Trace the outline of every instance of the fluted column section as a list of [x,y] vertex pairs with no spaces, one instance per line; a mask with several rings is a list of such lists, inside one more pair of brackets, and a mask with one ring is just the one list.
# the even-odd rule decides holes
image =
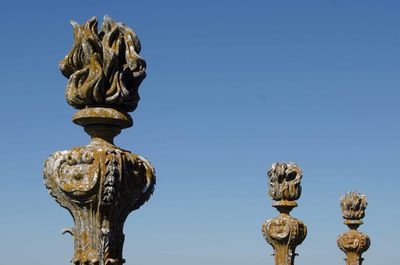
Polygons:
[[295,256],[298,255],[295,252],[297,246],[301,244],[305,238],[307,233],[307,227],[302,221],[292,217],[289,213],[293,208],[297,206],[296,200],[301,196],[301,185],[302,171],[295,163],[275,163],[268,172],[269,182],[269,196],[275,201],[273,205],[279,212],[278,216],[265,222],[262,227],[263,234],[266,240],[274,249],[274,253],[275,265],[293,265]]
[[365,217],[365,211],[367,204],[366,195],[355,192],[349,192],[341,198],[341,206],[343,218],[345,219],[344,223],[349,227],[349,231],[340,235],[337,240],[338,247],[344,252],[346,253],[346,265],[361,265],[363,260],[362,255],[368,249],[370,245],[370,241],[369,236],[357,230],[359,226],[364,222],[360,220]]

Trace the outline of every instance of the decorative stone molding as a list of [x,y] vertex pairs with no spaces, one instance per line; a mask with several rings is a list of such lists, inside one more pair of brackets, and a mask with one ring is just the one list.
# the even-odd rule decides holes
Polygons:
[[362,194],[355,192],[349,192],[341,198],[341,206],[343,218],[345,219],[344,223],[351,229],[347,232],[340,235],[337,240],[338,247],[344,252],[346,253],[346,265],[361,265],[363,260],[362,253],[369,249],[370,243],[369,237],[365,234],[358,231],[357,228],[363,223],[361,220],[365,215],[365,210],[367,205],[366,196]]
[[277,217],[266,221],[263,225],[262,230],[264,236],[266,240],[274,248],[275,265],[293,265],[295,256],[298,255],[295,252],[296,247],[302,243],[307,234],[307,227],[303,222],[290,216],[290,211],[297,206],[296,200],[300,197],[301,191],[300,183],[302,176],[302,172],[296,164],[292,163],[277,163],[272,165],[272,169],[268,171],[269,183],[269,195],[276,202],[272,205],[281,213]]
[[54,153],[46,160],[44,170],[44,182],[49,192],[61,206],[69,210],[74,220],[75,227],[63,230],[73,236],[75,249],[72,261],[74,265],[118,265],[123,264],[122,250],[124,241],[123,226],[128,215],[146,202],[153,192],[155,184],[155,170],[146,159],[113,145],[113,139],[122,129],[132,126],[132,119],[127,112],[135,109],[139,99],[138,88],[145,75],[145,61],[139,57],[140,43],[134,32],[123,24],[115,23],[110,17],[105,17],[101,31],[97,33],[97,18],[94,17],[82,25],[72,22],[74,29],[74,45],[72,50],[60,64],[61,71],[69,80],[66,93],[67,103],[80,110],[72,117],[75,123],[82,126],[91,137],[91,141],[88,145]]

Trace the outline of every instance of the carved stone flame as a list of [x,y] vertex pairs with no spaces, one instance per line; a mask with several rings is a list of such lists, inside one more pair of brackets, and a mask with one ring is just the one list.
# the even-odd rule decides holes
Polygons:
[[302,172],[300,168],[296,164],[292,163],[273,163],[272,168],[268,171],[269,183],[269,194],[272,199],[276,201],[294,201],[300,198],[301,192],[301,186],[300,184],[302,176]]
[[343,218],[347,220],[361,220],[365,215],[365,210],[367,206],[367,204],[366,195],[355,192],[348,192],[347,194],[341,197],[341,202],[340,204],[342,211]]
[[86,107],[107,106],[119,108],[127,112],[135,110],[139,100],[138,88],[140,84],[145,77],[146,62],[138,55],[141,49],[140,42],[134,31],[122,23],[116,23],[110,17],[104,16],[103,23],[99,33],[97,27],[99,22],[95,16],[85,23],[81,25],[71,20],[74,31],[74,44],[72,49],[68,55],[60,62],[60,67],[61,71],[69,80],[66,91],[66,98],[68,103],[72,106],[78,109],[82,109]]

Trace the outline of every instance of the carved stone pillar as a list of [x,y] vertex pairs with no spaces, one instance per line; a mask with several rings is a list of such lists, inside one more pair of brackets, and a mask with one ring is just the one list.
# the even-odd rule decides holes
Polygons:
[[106,16],[99,32],[97,27],[98,21],[95,17],[81,25],[71,21],[74,31],[74,43],[71,51],[60,63],[61,72],[69,79],[65,95],[68,103],[78,110],[73,117],[73,122],[81,126],[92,138],[88,145],[54,153],[46,160],[44,170],[44,182],[49,192],[59,204],[70,212],[74,220],[75,227],[63,230],[74,237],[74,255],[71,263],[78,265],[118,265],[123,264],[122,250],[124,241],[123,226],[128,215],[147,201],[153,192],[155,183],[155,171],[146,159],[114,145],[113,139],[121,130],[132,126],[132,119],[128,113],[136,109],[139,99],[138,88],[145,76],[146,62],[138,55],[140,51],[140,42],[133,30],[123,24],[114,22],[111,18]]
[[268,171],[269,183],[269,195],[276,202],[272,205],[281,213],[277,217],[266,221],[263,225],[262,230],[264,236],[268,243],[271,244],[274,250],[275,261],[275,265],[294,265],[295,251],[296,247],[302,243],[306,236],[307,232],[307,227],[303,222],[290,216],[290,211],[297,206],[296,200],[301,196],[301,187],[300,183],[302,176],[302,172],[296,164],[292,163],[277,163],[272,165],[272,169]]
[[365,234],[358,231],[357,228],[364,223],[360,220],[365,216],[365,211],[367,204],[366,196],[364,194],[360,194],[356,192],[349,192],[341,198],[341,206],[343,218],[345,219],[344,223],[351,229],[347,232],[342,234],[338,237],[337,242],[339,248],[346,253],[346,265],[361,265],[363,260],[361,256],[370,246],[370,241],[369,236]]

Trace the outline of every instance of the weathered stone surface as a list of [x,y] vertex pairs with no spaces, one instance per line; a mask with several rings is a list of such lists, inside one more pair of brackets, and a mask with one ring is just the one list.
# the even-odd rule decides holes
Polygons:
[[113,145],[113,139],[123,129],[132,126],[133,122],[128,113],[136,108],[139,99],[138,88],[145,75],[145,61],[138,56],[140,49],[139,40],[133,31],[121,23],[117,23],[105,16],[101,31],[97,33],[97,18],[93,18],[82,25],[72,22],[74,29],[74,45],[71,51],[60,64],[61,71],[69,79],[66,94],[67,103],[79,109],[73,118],[73,122],[84,127],[85,131],[92,137],[91,142],[87,146],[76,147],[66,151],[56,152],[45,161],[44,182],[49,192],[59,204],[70,212],[74,220],[74,227],[63,231],[73,236],[75,249],[72,261],[75,265],[119,265],[124,263],[122,252],[124,240],[123,227],[127,216],[146,202],[153,192],[155,184],[155,170],[146,159]]
[[301,221],[290,216],[289,214],[281,213],[278,217],[266,221],[263,226],[262,229],[263,234],[268,243],[272,246],[274,250],[275,262],[276,265],[293,265],[295,256],[296,255],[295,251],[296,247],[302,243],[306,236],[307,232],[307,228],[305,224]]
[[303,222],[290,216],[290,211],[297,206],[296,200],[300,197],[301,191],[300,183],[302,176],[302,172],[296,164],[292,163],[276,163],[272,165],[272,169],[268,171],[269,183],[269,195],[276,202],[272,205],[281,213],[276,217],[266,221],[263,225],[262,232],[266,240],[274,248],[275,264],[278,265],[293,265],[296,254],[295,251],[296,247],[302,243],[307,234],[307,227]]
[[87,107],[100,106],[105,106],[116,107],[128,112],[136,109],[139,99],[138,88],[145,76],[146,62],[138,55],[141,48],[140,41],[132,29],[121,23],[116,23],[110,17],[104,16],[103,23],[99,33],[97,27],[99,22],[95,16],[85,23],[81,25],[71,20],[71,23],[74,29],[74,44],[72,49],[68,55],[60,62],[60,68],[62,72],[69,80],[66,91],[66,98],[68,103],[75,108],[80,109]]
[[345,220],[345,224],[352,221],[357,223],[362,224],[362,223],[361,219],[364,218],[367,205],[366,195],[355,192],[349,192],[341,198],[341,202],[340,204],[342,211],[342,215]]
[[77,147],[67,151],[57,152],[52,155],[46,160],[44,172],[46,186],[51,194],[61,206],[69,210],[75,222],[75,227],[67,230],[74,237],[75,245],[75,253],[73,259],[74,264],[123,264],[122,249],[124,240],[123,225],[129,213],[138,208],[148,200],[153,191],[155,182],[155,171],[149,162],[141,157],[101,141],[94,141],[90,144],[82,147]]
[[269,181],[269,194],[272,199],[280,203],[290,203],[296,205],[295,200],[299,199],[301,192],[301,186],[300,184],[302,176],[302,172],[296,164],[292,163],[273,163],[272,168],[268,171]]
[[345,219],[344,223],[351,229],[349,231],[340,235],[337,240],[338,247],[344,252],[346,253],[346,265],[361,265],[363,260],[362,253],[369,249],[370,244],[370,240],[369,236],[363,233],[358,231],[357,228],[363,223],[361,220],[365,215],[365,211],[367,204],[366,195],[355,192],[350,192],[341,198],[341,204],[340,202],[343,218]]
[[113,126],[117,127],[121,129],[127,128],[132,126],[133,124],[132,118],[126,112],[120,111],[112,108],[96,107],[91,108],[86,108],[78,111],[74,114],[73,118],[73,122],[84,127],[101,124],[106,125]]

